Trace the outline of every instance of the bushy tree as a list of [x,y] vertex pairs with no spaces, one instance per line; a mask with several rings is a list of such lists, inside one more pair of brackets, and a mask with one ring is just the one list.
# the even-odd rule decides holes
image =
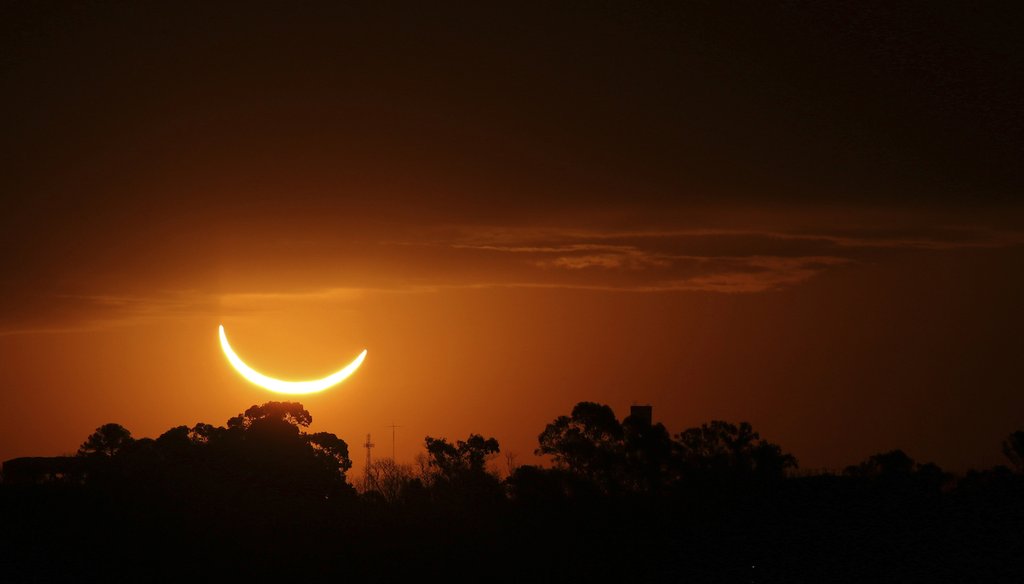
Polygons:
[[914,472],[917,465],[915,461],[901,449],[886,452],[873,455],[857,465],[848,466],[843,472],[848,476],[879,478],[893,478],[907,476]]
[[[346,480],[346,473],[352,466],[347,443],[334,434],[326,432],[307,433],[302,431],[312,423],[312,416],[297,402],[268,402],[261,405],[255,405],[228,420],[226,428],[198,422],[194,427],[180,426],[169,429],[156,439],[133,440],[129,432],[120,425],[108,424],[97,429],[80,448],[79,455],[92,459],[87,470],[94,481],[181,492],[185,490],[210,496],[224,496],[241,488],[246,493],[281,494],[311,496],[321,500],[324,496],[352,491]],[[106,458],[115,459],[112,464],[101,463]]]
[[564,468],[586,477],[607,488],[613,488],[618,481],[623,461],[623,429],[609,406],[592,402],[580,402],[573,409],[570,416],[560,416],[546,426],[545,430],[538,436],[539,446],[535,454],[552,456],[556,467]]
[[499,480],[494,474],[487,471],[486,462],[500,451],[498,442],[494,437],[486,438],[478,434],[470,434],[466,441],[460,440],[453,444],[443,438],[425,437],[425,443],[427,454],[421,477],[424,484],[430,488],[436,501],[475,500],[496,500],[503,496]]
[[112,457],[118,454],[131,445],[134,441],[129,430],[117,423],[109,423],[101,426],[92,433],[80,447],[78,451],[78,456],[97,456]]
[[671,478],[673,443],[668,431],[661,423],[651,423],[645,419],[639,419],[629,416],[622,422],[623,438],[624,476],[627,488],[635,493],[658,494],[662,492]]
[[253,405],[243,413],[228,420],[227,425],[230,430],[239,428],[248,429],[260,423],[279,422],[295,427],[295,429],[308,427],[312,422],[312,415],[299,402],[268,402],[261,405]]
[[460,440],[454,445],[442,438],[425,437],[425,443],[429,466],[437,471],[444,478],[450,479],[465,473],[484,473],[487,460],[500,451],[498,441],[493,437],[485,439],[481,434],[470,434],[466,441]]
[[951,480],[951,476],[946,473],[937,465],[933,463],[918,463],[903,451],[899,449],[873,455],[857,465],[848,466],[844,471],[845,476],[868,480],[891,487],[895,485],[901,485],[912,490],[937,492],[944,484]]
[[306,439],[318,457],[332,470],[344,475],[352,466],[347,443],[332,433],[323,432],[304,435]]
[[251,473],[257,480],[289,491],[314,490],[318,492],[345,485],[345,473],[352,466],[347,444],[335,435],[327,432],[307,433],[302,430],[312,423],[312,415],[299,402],[268,402],[261,405],[254,405],[242,413],[228,420],[226,430],[198,425],[191,432],[197,442],[206,444],[241,466],[240,472]]
[[224,427],[214,426],[208,423],[198,422],[193,428],[189,430],[188,436],[193,443],[200,444],[205,444],[220,437],[226,430]]
[[677,435],[676,443],[678,458],[684,477],[694,477],[778,479],[783,478],[785,471],[798,466],[795,457],[782,451],[781,447],[762,439],[749,423],[743,422],[738,425],[719,420],[715,420],[700,426],[688,429]]

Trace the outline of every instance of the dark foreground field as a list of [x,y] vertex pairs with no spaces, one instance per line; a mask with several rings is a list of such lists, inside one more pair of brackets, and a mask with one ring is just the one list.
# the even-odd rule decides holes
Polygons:
[[[207,426],[173,429],[156,440],[124,440],[115,448],[102,439],[76,457],[7,464],[0,492],[0,582],[414,581],[544,582],[1024,582],[1024,476],[1005,467],[954,477],[931,465],[919,465],[898,451],[877,455],[836,475],[794,476],[790,457],[743,426],[713,425],[663,441],[663,428],[630,418],[613,424],[578,409],[548,426],[539,443],[555,458],[555,468],[519,467],[503,480],[486,470],[485,460],[497,452],[497,442],[474,435],[455,443],[428,437],[422,467],[375,475],[361,493],[351,486],[344,472],[349,464],[345,443],[301,432],[302,420],[269,404],[230,421],[226,429]],[[52,474],[38,471],[48,460]]]

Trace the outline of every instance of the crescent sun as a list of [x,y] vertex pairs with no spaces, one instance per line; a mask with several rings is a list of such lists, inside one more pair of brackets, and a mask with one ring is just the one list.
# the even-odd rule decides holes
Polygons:
[[316,393],[329,388],[343,381],[358,369],[366,357],[367,351],[363,350],[353,361],[341,369],[323,378],[303,381],[289,381],[273,378],[262,374],[245,363],[235,352],[229,344],[223,325],[219,325],[219,331],[220,345],[227,359],[237,372],[250,382],[273,392],[292,395]]

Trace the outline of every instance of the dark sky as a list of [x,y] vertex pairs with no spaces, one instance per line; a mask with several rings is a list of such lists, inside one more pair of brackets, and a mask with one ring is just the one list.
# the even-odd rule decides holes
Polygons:
[[[324,415],[349,442],[403,414],[411,431],[494,431],[525,454],[545,421],[569,410],[576,399],[607,399],[621,412],[633,400],[651,400],[672,431],[719,415],[754,419],[812,465],[840,465],[881,448],[903,446],[957,467],[998,460],[998,438],[1022,425],[1020,338],[1024,226],[1021,213],[1024,85],[1021,11],[1011,2],[722,2],[473,4],[294,3],[5,2],[0,13],[0,166],[0,265],[7,275],[0,283],[0,406],[19,422],[0,435],[0,457],[67,448],[115,413],[150,434],[200,415],[215,423],[266,397],[241,386],[232,397],[208,397],[231,378],[173,376],[174,382],[198,388],[174,410],[124,400],[136,377],[115,367],[121,335],[157,340],[161,351],[202,344],[189,335],[235,317],[273,356],[273,334],[259,332],[262,313],[318,320],[309,304],[360,323],[355,328],[394,352],[377,371],[429,359],[432,375],[366,380],[363,416]],[[496,383],[494,403],[513,403],[510,380],[561,398],[487,414],[459,404],[473,383]],[[449,356],[426,359],[415,347],[440,329],[473,360],[477,379]],[[65,412],[67,434],[34,448],[47,421],[40,404]],[[419,392],[433,395],[436,418],[413,421],[418,405],[400,408]],[[507,338],[555,352],[551,362],[508,352]],[[310,370],[330,369],[333,359],[294,349]],[[372,410],[386,379],[407,392]],[[508,377],[513,357],[539,368],[534,377]],[[607,370],[608,356],[636,350],[635,360]],[[110,365],[77,378],[75,367],[107,359]],[[43,361],[56,363],[44,381],[27,381]],[[123,385],[104,401],[91,388]],[[318,333],[320,342],[370,343]],[[162,362],[139,347],[139,363]],[[834,427],[849,437],[822,442]],[[296,337],[320,329],[301,321]],[[402,330],[389,338],[383,320]],[[419,309],[439,315],[420,323]],[[61,394],[70,382],[86,389]]]
[[[723,197],[776,204],[781,200],[848,202],[961,203],[1010,202],[1023,185],[1014,164],[1022,143],[1020,16],[996,3],[739,3],[562,4],[501,8],[414,6],[287,6],[88,2],[46,7],[35,3],[8,3],[3,24],[4,105],[8,115],[3,145],[21,189],[44,189],[74,179],[91,188],[115,169],[125,181],[152,180],[153,172],[191,181],[215,171],[239,181],[289,180],[310,176],[352,184],[387,179],[432,184],[447,192],[456,175],[465,191],[502,184],[510,193],[493,194],[469,207],[487,216],[495,204],[516,208],[553,199],[566,205],[621,202],[625,189],[650,204]],[[465,208],[467,195],[452,195],[448,206]],[[92,203],[108,202],[93,191]]]

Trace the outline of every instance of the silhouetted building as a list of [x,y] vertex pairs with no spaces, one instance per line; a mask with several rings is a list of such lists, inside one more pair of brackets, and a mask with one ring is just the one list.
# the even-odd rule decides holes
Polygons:
[[649,427],[652,423],[652,411],[653,407],[650,405],[632,405],[630,409],[630,416],[635,422]]
[[77,457],[60,456],[56,457],[25,457],[12,459],[4,462],[2,466],[3,480],[4,484],[34,484],[74,480],[82,475],[84,460]]

